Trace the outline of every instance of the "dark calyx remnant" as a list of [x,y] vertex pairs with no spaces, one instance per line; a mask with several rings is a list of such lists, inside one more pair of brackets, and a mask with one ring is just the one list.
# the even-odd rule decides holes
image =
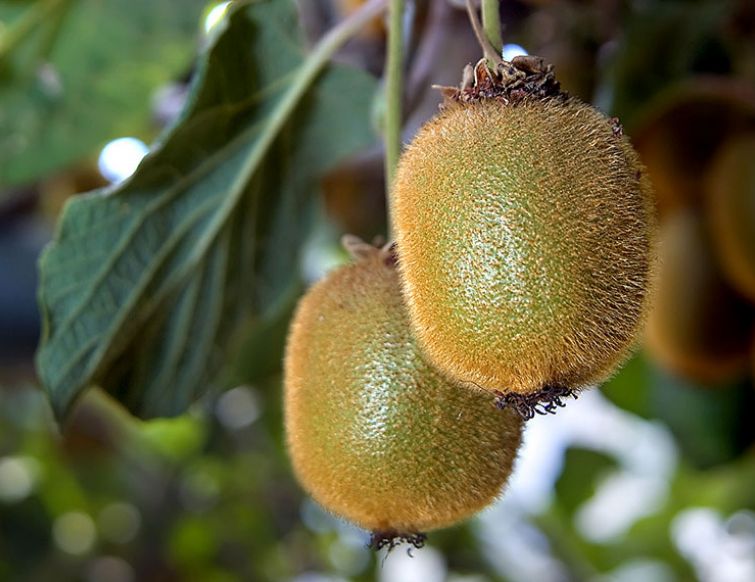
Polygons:
[[473,68],[470,64],[465,68],[462,82],[459,87],[438,87],[447,102],[472,103],[493,99],[509,104],[516,104],[526,100],[552,99],[567,100],[568,94],[562,91],[553,71],[553,66],[540,57],[528,55],[515,57],[509,62],[501,59],[492,70],[485,59],[481,59]]
[[618,117],[611,117],[609,120],[614,136],[619,137],[623,136],[623,127]]
[[376,551],[378,551],[384,548],[388,548],[388,552],[405,543],[416,549],[420,549],[424,546],[427,539],[426,534],[420,533],[399,533],[395,531],[385,531],[381,532],[377,531],[372,533],[368,547]]
[[397,244],[394,242],[382,246],[381,250],[383,261],[385,265],[392,268],[396,268],[398,264]]
[[548,385],[533,393],[529,394],[508,393],[496,392],[495,404],[499,409],[512,408],[525,420],[529,420],[537,414],[543,415],[556,413],[558,409],[565,406],[564,398],[572,397],[575,399],[579,396],[575,390],[559,385]]

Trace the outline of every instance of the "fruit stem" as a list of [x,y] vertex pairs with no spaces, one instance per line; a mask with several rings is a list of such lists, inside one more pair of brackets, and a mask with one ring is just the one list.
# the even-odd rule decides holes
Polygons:
[[385,90],[386,106],[385,129],[385,163],[386,185],[386,204],[388,223],[388,238],[391,239],[392,196],[393,184],[397,166],[401,151],[401,132],[403,89],[403,20],[405,8],[405,0],[390,0],[389,7],[388,42],[388,49],[386,67],[386,81]]
[[[479,20],[476,9],[473,5],[472,0],[466,0],[466,6],[469,19],[476,37],[482,49],[487,62],[487,66],[490,71],[496,71],[499,64],[504,61],[499,53],[500,48],[495,48],[488,37]],[[483,10],[488,4],[487,0],[483,0]],[[497,5],[494,9],[497,15],[498,11]],[[491,20],[490,15],[487,20]]]
[[[482,22],[484,31],[488,40],[499,55],[503,44],[500,17],[500,0],[482,0]],[[492,67],[495,63],[489,63]]]

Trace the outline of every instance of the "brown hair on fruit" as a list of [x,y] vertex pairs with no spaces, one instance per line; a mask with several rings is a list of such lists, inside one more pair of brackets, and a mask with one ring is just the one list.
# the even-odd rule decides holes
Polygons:
[[649,355],[664,367],[681,376],[703,383],[716,383],[733,379],[745,373],[754,320],[753,307],[726,283],[715,259],[705,222],[697,211],[681,210],[668,217],[662,228],[661,265],[656,301],[649,317],[646,333],[646,345]]
[[707,179],[707,215],[710,221],[712,242],[723,271],[731,284],[751,300],[755,302],[755,133],[727,142],[715,159]]
[[329,274],[303,297],[295,315],[288,340],[284,367],[286,440],[294,470],[303,488],[327,510],[373,532],[376,546],[391,545],[397,538],[417,542],[419,532],[447,526],[466,518],[488,505],[499,495],[511,471],[521,437],[522,421],[511,411],[502,416],[486,395],[460,389],[427,364],[418,348],[410,330],[391,251],[372,248],[363,243],[355,246],[360,259]]
[[439,114],[422,127],[401,158],[394,189],[394,221],[403,289],[414,330],[427,357],[442,371],[463,384],[498,393],[503,405],[513,403],[526,413],[585,386],[606,379],[630,353],[641,330],[648,305],[655,255],[656,221],[652,191],[643,168],[617,121],[562,93],[550,67],[536,57],[519,57],[491,72],[482,60],[459,89],[443,88],[447,101]]

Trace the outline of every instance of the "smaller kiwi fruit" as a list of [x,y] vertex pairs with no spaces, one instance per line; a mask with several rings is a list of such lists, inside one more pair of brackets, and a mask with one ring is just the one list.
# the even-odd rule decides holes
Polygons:
[[755,133],[728,141],[715,159],[707,179],[707,214],[711,228],[712,242],[723,271],[730,283],[751,300],[755,302]]
[[649,315],[646,331],[646,347],[649,355],[663,367],[685,378],[702,383],[715,384],[737,378],[745,373],[754,320],[752,305],[731,288],[725,280],[714,255],[706,222],[700,213],[691,209],[683,209],[668,217],[662,227],[661,254],[661,268],[655,304]]
[[417,542],[424,531],[449,526],[474,514],[499,496],[508,478],[521,441],[522,421],[513,411],[499,412],[486,394],[461,389],[427,364],[413,337],[400,290],[393,251],[351,242],[351,251],[360,258],[353,263],[335,270],[311,288],[300,301],[289,332],[284,365],[285,431],[294,472],[304,489],[327,510],[372,532],[378,547],[398,539]]

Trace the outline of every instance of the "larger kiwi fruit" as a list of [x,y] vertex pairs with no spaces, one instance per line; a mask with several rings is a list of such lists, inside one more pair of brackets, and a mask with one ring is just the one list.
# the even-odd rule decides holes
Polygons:
[[501,414],[484,394],[463,390],[443,377],[426,362],[414,340],[402,300],[392,252],[362,246],[362,259],[335,271],[313,287],[300,302],[292,324],[285,357],[285,427],[290,457],[299,482],[324,508],[370,531],[380,540],[400,538],[415,540],[418,533],[454,524],[485,507],[499,495],[511,471],[521,437],[522,421],[513,411]]
[[401,158],[394,189],[394,221],[403,289],[414,330],[427,357],[444,373],[469,387],[478,387],[524,404],[548,401],[609,377],[630,352],[641,330],[649,300],[655,252],[656,220],[652,190],[641,163],[616,120],[561,92],[551,67],[536,57],[519,57],[493,71],[482,60],[459,89],[445,89],[446,101],[440,113],[421,128]]

